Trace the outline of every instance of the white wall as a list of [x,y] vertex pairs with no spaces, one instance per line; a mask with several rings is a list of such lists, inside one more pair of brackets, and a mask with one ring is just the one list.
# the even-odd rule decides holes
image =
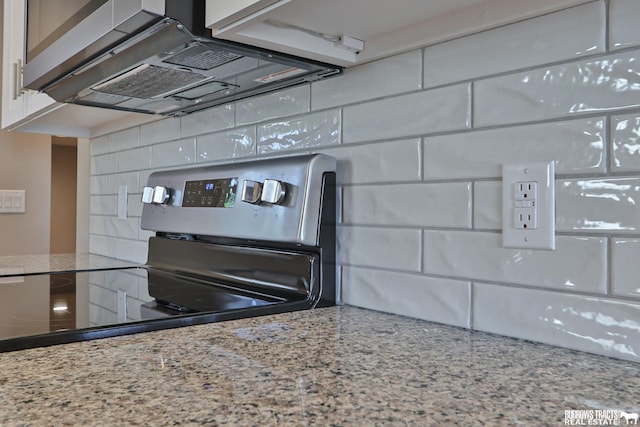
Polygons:
[[[635,266],[640,254],[640,31],[635,18],[640,12],[637,0],[599,1],[346,70],[343,76],[177,118],[167,119],[92,140],[91,215],[91,252],[144,263],[148,233],[140,230],[140,192],[149,173],[155,169],[284,153],[323,152],[339,158],[339,182],[342,207],[338,239],[344,301],[349,304],[640,361],[640,285]],[[557,175],[557,251],[508,250],[501,247],[501,163],[555,159]],[[119,184],[129,186],[129,220],[116,220],[116,195]]]
[[51,137],[42,135],[19,133],[0,132],[0,189],[7,190],[26,190],[26,212],[22,214],[0,214],[0,256],[7,255],[48,254],[50,249],[51,142]]

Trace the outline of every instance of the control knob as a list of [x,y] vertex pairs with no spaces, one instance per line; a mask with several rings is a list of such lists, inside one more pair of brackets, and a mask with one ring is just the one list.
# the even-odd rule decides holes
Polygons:
[[242,192],[242,201],[253,204],[265,203],[272,204],[280,204],[285,200],[286,194],[286,184],[280,181],[271,179],[265,179],[262,183],[251,180],[244,180],[244,184]]
[[151,187],[145,186],[143,189],[142,197],[141,199],[142,203],[147,204],[149,204],[153,202],[154,189]]
[[242,201],[253,204],[256,204],[260,202],[261,195],[262,191],[262,184],[256,181],[248,180],[244,180],[244,184],[242,192]]
[[286,186],[283,182],[271,179],[265,179],[262,185],[261,201],[272,204],[279,204],[283,202],[285,198],[286,194]]
[[154,189],[153,203],[160,204],[166,204],[168,201],[170,197],[170,193],[168,188],[161,186],[156,186]]
[[142,202],[146,204],[165,204],[169,201],[170,197],[170,190],[163,186],[159,186],[151,187],[145,186],[143,189],[142,198]]

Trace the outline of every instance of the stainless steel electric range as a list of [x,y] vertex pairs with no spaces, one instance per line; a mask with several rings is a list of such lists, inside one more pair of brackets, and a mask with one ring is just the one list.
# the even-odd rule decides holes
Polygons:
[[142,196],[143,208],[141,228],[156,232],[149,240],[147,264],[142,267],[27,275],[4,278],[0,285],[0,351],[9,351],[156,330],[306,309],[336,304],[335,261],[335,228],[336,210],[335,179],[336,161],[331,157],[315,154],[155,172],[150,175]]

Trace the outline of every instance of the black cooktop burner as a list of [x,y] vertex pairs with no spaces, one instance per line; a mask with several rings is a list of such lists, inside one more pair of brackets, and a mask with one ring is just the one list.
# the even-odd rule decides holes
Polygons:
[[309,303],[306,299],[281,297],[263,294],[221,283],[214,283],[200,278],[184,276],[142,268],[126,268],[120,269],[5,277],[0,284],[0,351],[9,351],[104,337],[262,315],[294,310],[309,308]]

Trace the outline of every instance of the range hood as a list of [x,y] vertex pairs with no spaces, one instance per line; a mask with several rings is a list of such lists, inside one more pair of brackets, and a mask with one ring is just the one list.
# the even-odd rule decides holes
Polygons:
[[192,1],[146,0],[123,1],[119,0],[102,0],[95,10],[68,29],[47,47],[28,60],[24,67],[24,87],[44,92],[59,102],[144,113],[178,116],[240,99],[339,74],[340,67],[227,41],[212,38],[204,26],[205,2],[201,0]]

